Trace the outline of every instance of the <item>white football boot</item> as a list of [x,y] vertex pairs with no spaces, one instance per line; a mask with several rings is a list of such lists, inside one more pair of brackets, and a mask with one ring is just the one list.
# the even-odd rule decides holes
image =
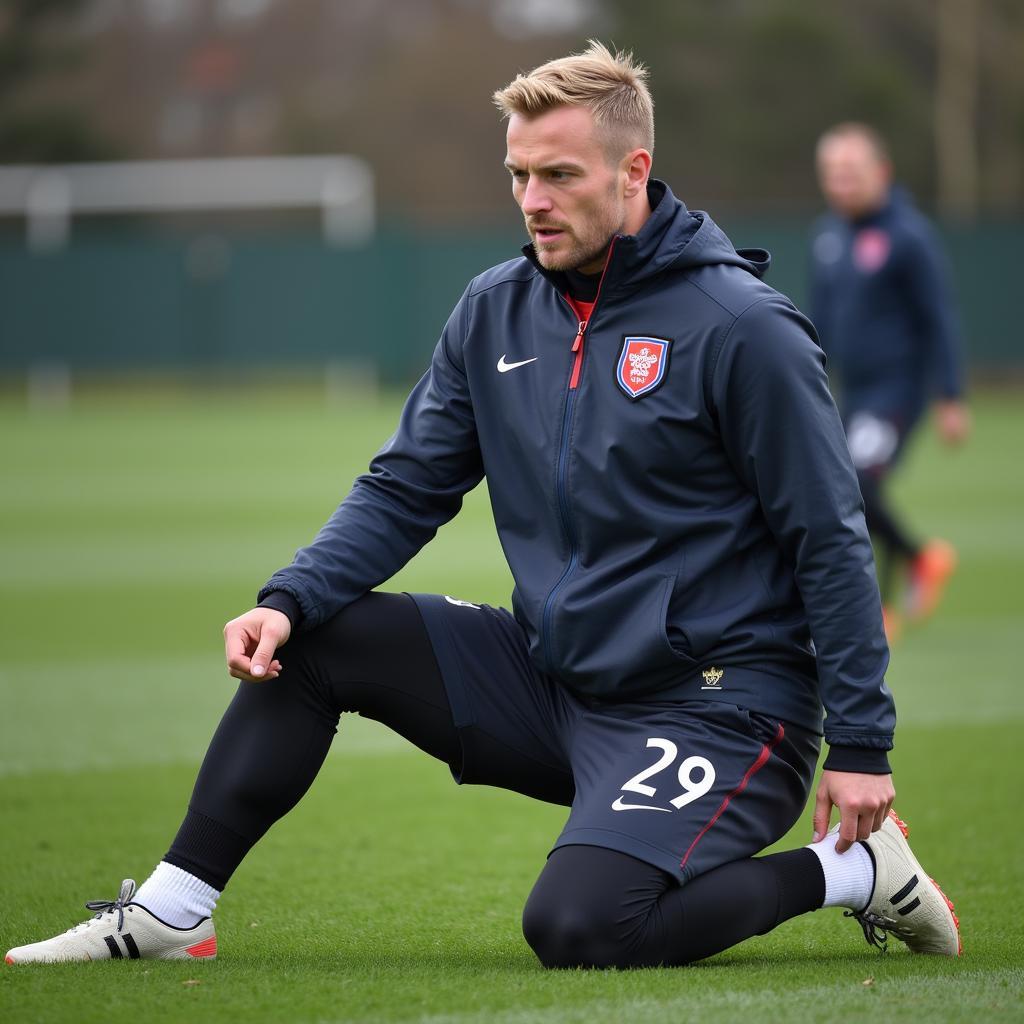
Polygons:
[[953,904],[919,864],[906,840],[910,828],[891,810],[881,828],[865,840],[875,863],[875,881],[870,901],[864,911],[844,913],[860,922],[868,943],[886,950],[888,933],[897,936],[912,952],[957,956],[962,952],[958,918]]
[[144,907],[131,901],[137,887],[132,879],[125,879],[115,901],[90,901],[85,904],[86,908],[96,912],[94,917],[53,938],[9,950],[5,958],[6,964],[43,963],[121,959],[163,959],[172,960],[211,959],[216,956],[217,944],[212,918],[206,918],[191,929],[179,929],[166,924],[154,916]]

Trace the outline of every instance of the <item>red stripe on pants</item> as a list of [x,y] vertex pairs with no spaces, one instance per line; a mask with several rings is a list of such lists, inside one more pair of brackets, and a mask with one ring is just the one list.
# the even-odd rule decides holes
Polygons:
[[746,788],[750,780],[767,762],[772,752],[785,735],[784,728],[780,722],[776,734],[769,744],[762,746],[761,752],[742,778],[736,788],[727,795],[711,819],[698,834],[694,839],[685,853],[680,863],[681,869],[685,866],[694,849],[698,843],[717,821],[725,811],[731,800]]

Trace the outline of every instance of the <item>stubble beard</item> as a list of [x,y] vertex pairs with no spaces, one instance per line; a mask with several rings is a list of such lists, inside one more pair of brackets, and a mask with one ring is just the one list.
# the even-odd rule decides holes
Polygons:
[[622,231],[621,223],[617,228],[610,230],[598,241],[592,238],[580,240],[574,233],[567,229],[563,229],[573,242],[568,251],[559,253],[545,251],[534,238],[533,246],[538,261],[545,270],[562,272],[581,269],[579,268],[599,262],[615,236]]
[[[530,232],[535,254],[539,263],[545,270],[562,272],[579,269],[592,264],[603,263],[603,256],[607,251],[614,237],[624,230],[624,211],[620,210],[617,218],[609,220],[604,228],[593,232],[588,232],[588,237],[580,238],[567,224],[562,229],[571,241],[569,251],[562,253],[546,252],[536,240]],[[608,198],[613,201],[615,193],[613,185],[609,191]],[[608,205],[605,210],[611,211],[612,207]]]

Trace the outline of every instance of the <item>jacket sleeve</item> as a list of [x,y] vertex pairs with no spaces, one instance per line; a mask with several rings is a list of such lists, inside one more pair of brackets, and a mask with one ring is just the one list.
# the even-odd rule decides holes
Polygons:
[[959,319],[955,308],[949,270],[938,237],[928,226],[923,226],[908,235],[904,275],[908,300],[913,307],[922,345],[922,354],[927,361],[940,397],[947,399],[959,399],[964,391]]
[[710,367],[711,395],[725,449],[741,479],[757,497],[767,523],[791,565],[806,610],[817,662],[822,702],[826,711],[825,738],[832,747],[865,748],[866,760],[877,764],[878,752],[891,749],[895,724],[894,702],[884,680],[888,657],[872,551],[865,524],[862,501],[838,414],[828,389],[823,357],[809,321],[778,294],[755,303],[739,316],[715,353]]
[[372,460],[368,472],[359,477],[347,495],[310,545],[299,550],[291,564],[273,575],[260,591],[258,600],[292,613],[267,595],[283,591],[297,603],[301,630],[315,627],[400,570],[461,508],[463,496],[479,483],[483,475],[474,415],[462,354],[468,316],[468,298],[465,294],[452,314],[434,352],[430,368],[408,396],[396,432]]

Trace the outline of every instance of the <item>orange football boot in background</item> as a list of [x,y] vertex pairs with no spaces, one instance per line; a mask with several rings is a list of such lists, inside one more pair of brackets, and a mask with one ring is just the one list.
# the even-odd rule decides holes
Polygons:
[[949,580],[957,566],[957,555],[955,549],[948,542],[941,540],[931,540],[924,545],[915,559],[911,562],[909,570],[909,584],[906,607],[909,620],[916,623],[925,620],[933,613],[941,600]]

